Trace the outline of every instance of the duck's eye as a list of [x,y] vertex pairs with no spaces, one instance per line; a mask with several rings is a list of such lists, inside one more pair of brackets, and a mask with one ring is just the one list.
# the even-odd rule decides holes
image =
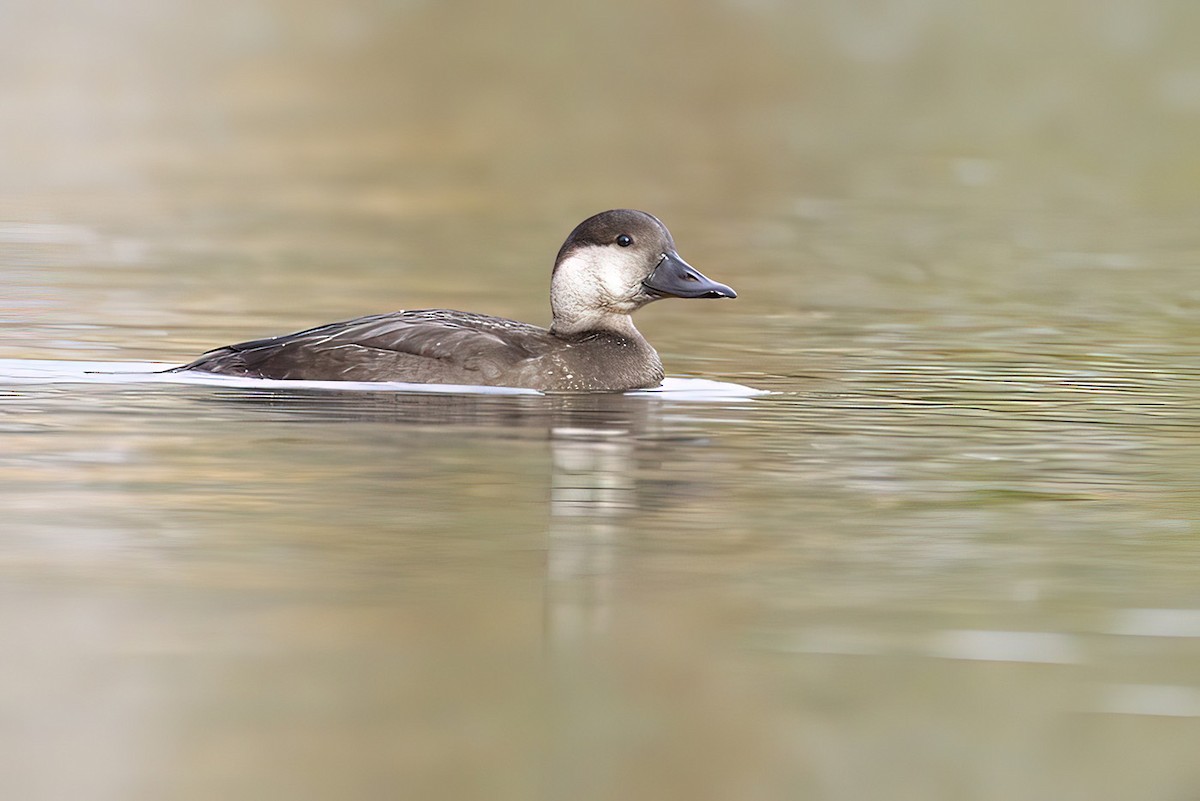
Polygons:
[[629,235],[623,234],[617,237],[616,242],[620,247],[628,247],[633,243],[633,239]]

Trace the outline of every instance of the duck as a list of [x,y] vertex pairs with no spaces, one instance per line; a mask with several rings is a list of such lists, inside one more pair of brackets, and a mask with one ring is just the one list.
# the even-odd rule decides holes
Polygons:
[[736,298],[736,291],[703,275],[680,256],[670,231],[656,216],[634,209],[614,209],[592,215],[574,228],[557,253],[550,279],[551,324],[548,328],[489,315],[444,309],[405,310],[370,315],[273,337],[252,340],[214,349],[170,372],[198,371],[231,376],[284,380],[387,382],[527,388],[544,392],[616,392],[658,387],[665,376],[659,354],[635,327],[631,315],[651,302],[666,298]]

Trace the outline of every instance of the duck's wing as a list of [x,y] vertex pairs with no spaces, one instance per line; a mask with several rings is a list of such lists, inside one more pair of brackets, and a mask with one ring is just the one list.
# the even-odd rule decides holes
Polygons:
[[500,383],[522,362],[544,353],[551,335],[545,329],[511,320],[448,310],[419,310],[381,314],[320,326],[291,334],[244,342],[210,351],[179,370],[200,370],[223,374],[280,379],[382,381],[492,385]]

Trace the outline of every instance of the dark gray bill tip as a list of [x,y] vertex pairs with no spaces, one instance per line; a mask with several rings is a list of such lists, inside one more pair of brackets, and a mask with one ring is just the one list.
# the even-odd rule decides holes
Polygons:
[[693,268],[673,251],[663,255],[662,259],[651,274],[643,282],[643,286],[657,295],[685,298],[734,298],[738,295],[731,287],[711,280]]

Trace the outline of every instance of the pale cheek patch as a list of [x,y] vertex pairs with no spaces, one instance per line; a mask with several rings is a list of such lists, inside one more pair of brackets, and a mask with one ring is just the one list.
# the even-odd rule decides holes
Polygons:
[[640,284],[644,267],[637,254],[618,251],[612,248],[594,247],[579,250],[557,266],[552,283],[552,301],[555,312],[555,323],[559,330],[577,330],[589,327],[614,327],[611,317],[629,315],[639,307]]
[[626,314],[636,310],[641,305],[637,299],[641,293],[641,282],[644,277],[645,269],[643,256],[634,251],[615,251],[608,249],[605,254],[605,263],[598,275],[603,288],[605,305],[611,310]]
[[636,277],[639,267],[635,254],[614,251],[608,248],[588,248],[580,251],[559,265],[554,282],[556,291],[560,291],[563,297],[570,296],[595,308],[611,307],[629,301],[637,292],[638,281]]
[[590,308],[595,308],[597,296],[602,290],[595,280],[596,266],[593,259],[588,257],[586,251],[582,251],[559,264],[552,283],[552,295],[557,306],[563,310],[577,315],[584,313]]

